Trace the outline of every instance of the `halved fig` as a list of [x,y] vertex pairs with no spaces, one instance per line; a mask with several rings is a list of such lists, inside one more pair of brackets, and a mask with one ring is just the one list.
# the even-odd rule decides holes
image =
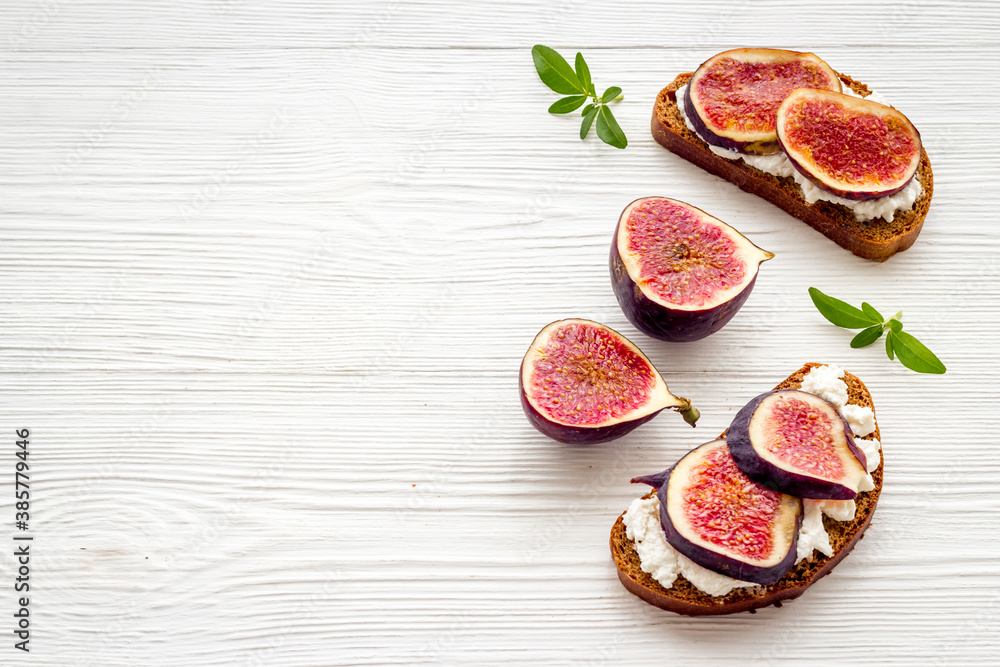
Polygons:
[[624,435],[652,418],[666,407],[676,409],[692,427],[700,415],[687,399],[674,396],[648,358],[630,341],[612,329],[592,321],[579,319],[567,319],[548,324],[534,339],[522,362],[520,376],[520,393],[522,406],[530,422],[542,433],[561,442],[574,443],[595,443],[608,441]]
[[706,143],[741,152],[763,154],[779,152],[775,129],[775,115],[782,101],[796,88],[812,88],[842,91],[841,82],[836,73],[815,54],[776,49],[736,49],[717,54],[701,65],[690,78],[685,94],[685,112],[697,132]]
[[676,200],[659,197],[648,197],[631,202],[621,214],[610,251],[610,269],[614,293],[625,315],[634,326],[648,335],[662,340],[683,342],[701,339],[721,329],[736,313],[748,297],[754,285],[760,264],[775,255],[757,247],[731,226],[697,208]]
[[667,542],[676,550],[703,567],[732,578],[769,586],[784,576],[794,563],[799,529],[802,518],[802,501],[798,498],[777,492],[755,483],[741,472],[734,462],[725,440],[721,439],[696,447],[665,473],[632,479],[657,488],[660,502],[660,518]]
[[727,432],[728,445],[737,466],[752,480],[771,489],[803,498],[820,499],[851,499],[857,496],[860,484],[867,474],[866,458],[853,439],[850,427],[834,405],[816,395],[796,390],[781,390],[761,394],[752,400],[737,413]]
[[776,127],[779,144],[795,168],[816,185],[838,196],[854,200],[865,200],[891,195],[905,188],[913,178],[920,164],[922,151],[920,134],[906,117],[894,108],[871,101],[831,91],[800,89],[789,95],[778,109]]

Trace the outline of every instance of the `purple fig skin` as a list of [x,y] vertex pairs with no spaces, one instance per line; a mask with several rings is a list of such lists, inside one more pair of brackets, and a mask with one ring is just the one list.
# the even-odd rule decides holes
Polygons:
[[669,478],[670,474],[673,470],[673,467],[659,473],[632,478],[629,483],[639,483],[646,484],[657,490],[664,486]]
[[631,421],[624,421],[609,426],[593,427],[576,427],[551,421],[539,413],[529,402],[523,383],[523,378],[519,378],[519,391],[522,408],[530,423],[541,433],[557,441],[569,444],[597,444],[607,442],[623,436],[650,420],[660,413],[662,409]]
[[679,552],[697,564],[708,569],[732,578],[762,585],[770,585],[782,578],[794,564],[797,553],[797,541],[803,513],[798,513],[792,540],[788,552],[780,562],[770,567],[759,567],[704,548],[691,542],[681,535],[670,519],[667,504],[667,490],[669,480],[677,464],[665,471],[656,474],[633,478],[631,483],[643,483],[657,489],[657,497],[660,503],[660,521],[668,543]]
[[[726,440],[733,459],[742,472],[753,481],[767,488],[802,498],[843,500],[856,498],[857,494],[853,489],[832,481],[819,479],[780,468],[761,457],[753,446],[749,433],[749,426],[754,413],[761,402],[769,396],[780,392],[776,390],[763,393],[753,399],[740,410],[734,418],[726,434]],[[840,414],[835,410],[840,417],[849,449],[865,469],[867,469],[865,456],[855,443],[850,427]]]
[[612,240],[609,263],[613,289],[617,300],[627,319],[638,329],[650,337],[672,342],[688,342],[700,340],[720,330],[734,317],[749,296],[755,284],[757,275],[735,296],[722,304],[702,310],[684,310],[672,309],[648,299],[629,275],[618,249],[617,239],[620,221]]

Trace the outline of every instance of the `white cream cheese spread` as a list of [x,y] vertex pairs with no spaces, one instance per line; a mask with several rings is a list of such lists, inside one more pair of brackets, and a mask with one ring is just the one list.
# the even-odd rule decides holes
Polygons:
[[823,514],[837,521],[848,521],[853,520],[856,509],[856,504],[854,500],[819,500],[803,499],[803,518],[798,537],[796,563],[810,558],[815,549],[827,556],[833,556],[833,550],[829,540],[829,536],[823,525]]
[[[742,160],[750,166],[778,177],[790,177],[798,184],[807,203],[812,204],[820,200],[827,201],[844,206],[852,210],[857,220],[864,221],[879,218],[891,222],[896,212],[909,210],[922,192],[919,176],[915,176],[903,190],[892,195],[864,201],[849,200],[830,193],[812,183],[794,167],[783,152],[766,155],[757,155],[745,154],[708,144],[710,150],[721,157],[732,160]],[[699,134],[687,117],[684,103],[685,85],[676,91],[677,107],[688,128],[695,134]],[[881,96],[873,91],[867,99],[883,104],[887,104]],[[845,93],[857,97],[862,97],[845,85],[843,89]]]

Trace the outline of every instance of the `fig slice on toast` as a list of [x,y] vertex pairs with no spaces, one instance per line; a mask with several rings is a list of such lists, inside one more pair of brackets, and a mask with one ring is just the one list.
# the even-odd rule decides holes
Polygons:
[[727,432],[728,446],[736,465],[752,480],[771,489],[803,498],[820,499],[854,499],[863,480],[867,475],[865,455],[854,442],[850,427],[833,404],[813,394],[796,390],[784,390],[764,393],[754,398],[738,412]]
[[725,440],[719,439],[702,445],[692,450],[666,472],[631,480],[655,486],[660,503],[660,519],[668,544],[698,565],[732,578],[768,586],[779,580],[794,564],[798,534],[802,518],[801,499],[765,488],[745,476],[735,464]]
[[664,197],[646,197],[630,203],[621,214],[610,250],[610,272],[615,295],[625,315],[634,326],[647,335],[663,340],[679,342],[699,340],[719,330],[733,318],[752,291],[761,264],[775,255],[758,247],[733,227],[689,204]]
[[907,118],[894,108],[837,92],[802,88],[793,92],[783,101],[777,112],[776,129],[779,144],[796,170],[818,186],[835,195],[854,200],[866,200],[892,195],[906,187],[914,177],[920,165],[922,154],[921,135]]
[[780,152],[775,130],[775,115],[782,101],[796,88],[811,88],[841,91],[841,81],[831,67],[814,54],[777,49],[750,49],[744,48],[722,52],[705,61],[695,72],[689,81],[683,102],[686,114],[705,143],[740,152],[762,154]]
[[612,329],[596,322],[580,319],[568,319],[550,323],[537,335],[523,358],[519,379],[521,403],[528,419],[540,432],[558,441],[570,443],[598,443],[621,437],[667,408],[676,409],[692,427],[698,418],[698,412],[687,399],[673,395],[652,363],[631,341]]

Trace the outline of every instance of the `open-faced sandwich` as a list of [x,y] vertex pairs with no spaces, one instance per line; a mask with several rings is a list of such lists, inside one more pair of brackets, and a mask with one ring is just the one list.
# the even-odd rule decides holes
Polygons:
[[863,84],[835,71],[814,54],[774,49],[737,49],[714,55],[693,73],[681,73],[656,97],[651,126],[654,138],[669,150],[797,217],[860,257],[881,262],[913,244],[927,215],[933,191],[933,173],[918,131],[906,117]]
[[859,378],[835,366],[807,364],[770,392],[759,395],[741,409],[722,438],[694,448],[667,471],[631,480],[652,486],[654,491],[634,501],[613,526],[609,543],[620,580],[629,591],[653,605],[685,615],[723,614],[751,610],[799,596],[850,552],[869,525],[882,487],[883,471],[880,438],[870,394]]

